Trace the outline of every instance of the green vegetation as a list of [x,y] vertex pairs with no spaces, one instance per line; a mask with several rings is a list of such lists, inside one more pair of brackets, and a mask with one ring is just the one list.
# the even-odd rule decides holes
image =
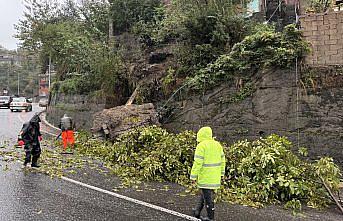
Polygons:
[[246,99],[248,97],[252,95],[255,89],[254,88],[252,83],[250,82],[246,82],[248,83],[245,83],[244,87],[239,90],[238,92],[227,98],[225,97],[221,98],[220,101],[222,103],[228,103],[228,104],[232,103],[236,103]]
[[232,81],[234,76],[249,77],[258,71],[267,68],[287,68],[294,64],[296,58],[301,59],[309,50],[309,44],[303,41],[301,37],[301,32],[296,29],[294,25],[289,25],[281,33],[274,30],[273,27],[265,26],[258,26],[257,31],[255,34],[247,36],[243,41],[235,45],[230,53],[221,56],[214,62],[210,64],[205,68],[199,70],[194,77],[190,78],[188,83],[193,89],[197,90],[206,88],[208,89],[223,81]]
[[137,23],[148,23],[153,21],[158,14],[158,9],[162,7],[162,1],[158,0],[110,0],[110,8],[111,16],[113,20],[114,29],[117,34],[128,31]]
[[169,133],[158,127],[153,126],[145,128],[137,128],[123,135],[113,144],[105,144],[85,138],[78,143],[77,148],[80,153],[90,156],[97,156],[111,164],[110,169],[117,175],[123,179],[124,183],[129,184],[141,181],[167,181],[177,183],[186,186],[189,182],[189,171],[192,164],[192,156],[195,144],[195,133],[186,131],[177,135]]
[[[18,33],[17,37],[23,42],[22,47],[30,52],[38,54],[42,63],[41,67],[45,67],[50,56],[56,69],[60,88],[55,85],[54,91],[73,94],[78,93],[85,94],[100,90],[109,95],[124,93],[117,86],[127,87],[137,80],[129,67],[136,64],[141,64],[142,58],[146,57],[146,53],[162,48],[169,47],[173,56],[173,63],[165,69],[165,75],[159,83],[161,89],[159,93],[169,97],[175,88],[185,82],[194,90],[207,90],[222,82],[231,82],[234,76],[249,78],[257,71],[265,68],[274,67],[286,68],[292,65],[296,57],[301,59],[308,50],[308,45],[301,40],[301,33],[292,26],[287,27],[282,33],[276,32],[273,26],[262,25],[245,18],[245,5],[240,1],[212,0],[205,1],[193,0],[174,0],[167,6],[160,0],[112,0],[107,3],[95,1],[84,1],[79,5],[74,4],[71,0],[66,0],[64,6],[54,2],[26,0],[32,9],[17,26]],[[127,45],[119,36],[132,38],[141,43],[141,50],[131,50],[136,45]],[[147,92],[139,101],[146,102],[151,101],[148,96],[154,96]],[[114,38],[109,35],[109,29],[113,25]],[[134,90],[134,88],[128,88],[125,93]],[[167,85],[177,80],[177,84]],[[174,70],[171,75],[169,70]]]
[[[166,7],[161,0],[112,0],[108,3],[95,1],[83,1],[82,5],[77,5],[70,0],[66,0],[64,6],[55,1],[48,2],[41,0],[25,0],[26,3],[31,10],[26,13],[24,18],[16,27],[18,31],[17,38],[22,41],[22,48],[38,55],[41,62],[42,72],[45,72],[50,57],[57,71],[57,81],[67,80],[66,86],[62,89],[64,93],[85,93],[97,90],[115,93],[114,85],[121,81],[130,81],[129,76],[125,76],[128,58],[122,56],[128,52],[117,42],[111,42],[109,34],[109,24],[113,21],[113,30],[116,35],[128,33],[141,41],[143,48],[150,47],[161,47],[166,44],[172,44],[176,46],[174,52],[177,56],[176,68],[177,72],[175,76],[187,76],[199,68],[204,67],[209,63],[215,61],[221,54],[229,52],[235,43],[239,42],[251,31],[253,24],[242,17],[236,6],[240,5],[240,1],[212,0],[208,1],[188,0],[174,0],[170,6]],[[81,83],[80,87],[87,84],[89,88],[74,89],[79,86],[77,82]],[[72,74],[73,83],[70,83],[70,74]],[[90,82],[84,84],[85,80]],[[144,54],[135,56],[140,57]]]
[[[112,82],[117,74],[115,71],[120,63],[111,61],[118,60],[117,54],[109,50],[108,45],[108,5],[102,2],[86,1],[79,7],[71,1],[66,1],[66,5],[61,5],[54,1],[50,2],[44,1],[26,1],[32,10],[25,14],[25,19],[19,22],[16,27],[18,31],[17,37],[22,41],[22,48],[32,53],[38,54],[43,67],[45,67],[50,57],[53,64],[56,68],[58,81],[68,80],[62,89],[64,92],[73,93],[81,92],[84,93],[101,89],[107,90],[105,82]],[[71,81],[70,76],[73,76]],[[44,73],[46,69],[43,68]],[[79,89],[75,88],[82,87]]]
[[148,23],[137,23],[134,29],[134,33],[139,36],[142,42],[149,46],[159,47],[165,44],[175,44],[175,48],[174,52],[177,56],[178,70],[178,75],[188,75],[193,71],[208,64],[216,59],[220,55],[230,51],[233,45],[241,41],[244,37],[250,33],[254,23],[244,18],[242,13],[236,10],[236,6],[240,4],[240,1],[210,0],[211,1],[188,0],[174,0],[172,4],[163,10],[160,10],[154,20]]
[[308,5],[308,7],[306,9],[307,12],[322,13],[326,12],[328,9],[332,7],[333,1],[327,0],[309,0]]
[[313,163],[301,160],[296,155],[291,152],[292,143],[285,138],[274,135],[268,137],[251,142],[247,141],[241,141],[234,144],[228,149],[226,153],[228,165],[227,167],[229,179],[225,182],[223,190],[223,199],[227,198],[233,201],[254,206],[259,206],[272,203],[285,202],[287,207],[297,210],[302,203],[307,203],[308,206],[318,208],[328,205],[331,199],[320,181],[321,176],[325,181],[333,190],[337,191],[341,175],[337,165],[334,164],[332,158],[323,158]]
[[[259,207],[265,205],[285,202],[285,206],[295,210],[301,210],[300,203],[306,203],[311,207],[320,208],[328,205],[330,199],[320,180],[320,176],[332,190],[337,191],[341,175],[338,166],[334,164],[332,158],[323,158],[313,163],[302,160],[291,152],[292,144],[287,138],[274,135],[251,142],[247,141],[240,141],[225,149],[227,162],[225,183],[218,194],[219,200]],[[153,126],[144,128],[135,129],[123,135],[113,144],[105,144],[97,141],[85,139],[79,141],[77,147],[80,153],[90,156],[96,156],[108,163],[109,167],[113,173],[121,177],[126,184],[142,181],[157,181],[162,182],[167,181],[190,187],[189,175],[193,160],[194,149],[196,145],[196,137],[194,133],[188,131],[178,134],[169,133],[158,127]]]

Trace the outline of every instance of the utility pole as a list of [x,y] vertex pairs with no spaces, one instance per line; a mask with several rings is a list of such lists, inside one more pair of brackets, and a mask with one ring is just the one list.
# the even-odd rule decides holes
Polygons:
[[7,89],[9,92],[10,78],[9,80],[10,75],[9,77],[10,74],[12,62],[12,60],[11,60],[9,68],[9,70],[7,70]]
[[18,70],[17,77],[18,75],[18,79],[17,88],[18,86],[17,91],[19,97],[20,95],[20,73]]
[[108,44],[111,51],[111,53],[114,45],[114,28],[113,19],[111,13],[111,5],[109,1],[108,2],[108,23],[109,27],[108,32]]
[[51,80],[51,54],[49,57],[49,61],[48,76],[48,86],[50,92]]

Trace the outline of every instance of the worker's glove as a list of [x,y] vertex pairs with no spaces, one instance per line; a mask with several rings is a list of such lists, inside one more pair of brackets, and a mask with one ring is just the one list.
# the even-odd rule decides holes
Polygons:
[[20,146],[20,147],[25,145],[25,142],[23,140],[19,140],[18,142],[18,146]]
[[42,136],[40,136],[38,137],[39,141],[42,141],[43,140]]

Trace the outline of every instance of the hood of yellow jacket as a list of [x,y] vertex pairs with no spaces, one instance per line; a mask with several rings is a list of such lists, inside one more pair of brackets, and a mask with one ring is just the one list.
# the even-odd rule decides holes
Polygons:
[[203,127],[198,131],[197,136],[197,142],[199,142],[199,143],[206,140],[211,140],[213,139],[212,134],[212,129],[209,127]]

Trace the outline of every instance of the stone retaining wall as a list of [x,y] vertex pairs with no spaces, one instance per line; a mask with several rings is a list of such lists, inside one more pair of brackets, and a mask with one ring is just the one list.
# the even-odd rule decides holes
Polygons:
[[66,114],[73,118],[75,122],[77,129],[80,129],[90,131],[93,123],[93,114],[97,112],[102,111],[105,107],[105,103],[104,99],[98,98],[100,99],[92,98],[88,97],[90,96],[82,95],[72,95],[56,94],[51,97],[50,105],[47,109],[47,120],[55,126],[58,126],[61,117]]

